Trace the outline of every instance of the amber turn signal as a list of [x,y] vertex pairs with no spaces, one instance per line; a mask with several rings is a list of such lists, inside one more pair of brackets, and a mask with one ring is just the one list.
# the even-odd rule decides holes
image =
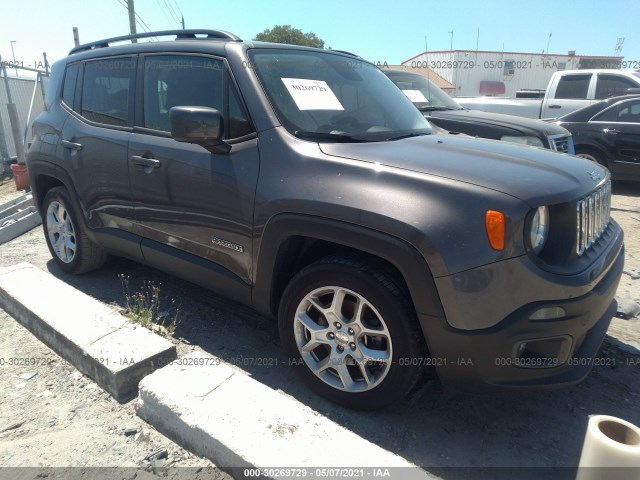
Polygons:
[[505,217],[502,212],[491,210],[485,212],[485,223],[488,240],[494,250],[503,250],[505,243]]

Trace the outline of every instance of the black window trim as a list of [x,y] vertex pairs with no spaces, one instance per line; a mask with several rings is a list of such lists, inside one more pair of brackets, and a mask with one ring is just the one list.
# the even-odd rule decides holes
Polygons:
[[226,69],[227,74],[224,78],[224,106],[223,119],[229,119],[229,87],[235,88],[241,106],[245,113],[249,122],[252,132],[244,136],[231,138],[223,138],[224,142],[230,145],[243,142],[257,137],[257,130],[253,121],[245,100],[242,94],[229,63],[226,57],[207,53],[178,52],[164,51],[162,52],[147,52],[139,55],[139,60],[136,69],[137,73],[135,90],[136,92],[136,98],[133,128],[133,132],[142,134],[153,135],[162,137],[171,138],[170,132],[155,129],[143,126],[144,120],[144,69],[146,58],[150,57],[167,56],[201,57],[221,61]]

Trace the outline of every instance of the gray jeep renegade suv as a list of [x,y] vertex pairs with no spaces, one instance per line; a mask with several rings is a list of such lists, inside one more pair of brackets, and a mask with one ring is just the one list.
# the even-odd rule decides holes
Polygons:
[[186,31],[142,33],[135,37],[175,36],[168,41],[120,44],[134,36],[113,38],[77,47],[53,66],[44,112],[36,120],[28,164],[33,193],[44,220],[44,233],[55,262],[66,271],[79,274],[101,267],[108,253],[132,258],[205,286],[278,319],[282,341],[305,382],[321,395],[349,407],[368,409],[381,407],[404,397],[427,371],[436,373],[445,386],[471,389],[552,387],[577,383],[588,373],[616,308],[614,296],[623,266],[623,231],[610,217],[610,183],[608,170],[577,157],[495,141],[437,135],[407,97],[374,65],[348,53],[240,40],[226,31]]

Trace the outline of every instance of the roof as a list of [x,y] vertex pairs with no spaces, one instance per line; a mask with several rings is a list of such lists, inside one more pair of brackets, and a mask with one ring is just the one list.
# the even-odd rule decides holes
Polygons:
[[425,51],[406,60],[402,63],[406,63],[419,57],[426,54],[453,53],[488,53],[493,54],[516,55],[525,55],[551,57],[561,57],[572,58],[576,57],[580,58],[593,59],[621,60],[625,57],[619,56],[597,56],[560,54],[539,53],[523,52],[501,51],[461,50],[440,50],[438,51]]
[[404,65],[389,65],[384,67],[385,69],[411,72],[412,73],[418,74],[427,78],[437,85],[440,88],[445,91],[451,91],[455,90],[455,86],[434,71],[429,68],[416,68]]

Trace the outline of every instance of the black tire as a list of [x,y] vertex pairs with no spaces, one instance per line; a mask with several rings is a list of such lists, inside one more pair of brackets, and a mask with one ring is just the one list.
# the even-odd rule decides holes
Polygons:
[[[42,207],[44,232],[47,245],[54,260],[61,269],[69,273],[78,274],[85,273],[99,268],[106,262],[107,253],[87,237],[84,224],[80,221],[69,195],[68,190],[64,187],[54,187],[48,191],[44,198]],[[65,237],[70,241],[66,244],[62,241]],[[63,228],[56,227],[63,224]]]
[[[424,339],[408,295],[392,275],[365,258],[343,255],[326,257],[302,269],[289,283],[283,295],[278,314],[280,336],[289,356],[304,382],[315,392],[331,401],[349,408],[368,410],[383,408],[404,398],[415,386],[422,374],[422,363],[420,359],[427,353]],[[348,392],[338,371],[330,366],[322,370],[322,377],[313,372],[302,356],[298,344],[306,342],[320,346],[313,350],[312,364],[321,363],[322,355],[330,358],[329,365],[333,365],[334,355],[346,355],[351,364],[343,368],[356,374],[351,376],[353,388]],[[333,328],[326,319],[333,316],[328,312],[326,317],[308,301],[310,293],[318,292],[318,300],[330,302],[321,306],[333,305],[332,293],[325,293],[326,301],[322,296],[322,290],[337,287],[348,292],[342,305],[342,330],[328,331]],[[384,335],[388,335],[389,342],[381,337],[359,334],[355,314],[349,319],[349,302],[359,301],[352,293],[360,296],[360,304],[367,305],[362,316],[364,322],[374,322],[374,328],[386,328]],[[327,330],[322,330],[322,335],[334,335],[333,343],[326,345],[306,340],[302,335],[311,336],[311,330],[305,328],[296,319],[299,311],[308,313],[309,317],[316,316],[318,323],[327,324]],[[371,362],[364,368],[352,364],[355,360],[350,354],[358,355],[363,347],[362,352],[375,350],[389,357],[391,361]],[[356,325],[347,335],[348,325]],[[365,382],[364,372],[368,373],[369,382]],[[334,382],[342,384],[343,388],[335,387]],[[376,326],[379,319],[382,327]],[[344,353],[338,353],[341,346]],[[370,381],[379,378],[375,383]]]
[[607,168],[608,166],[603,154],[598,151],[594,149],[586,148],[577,148],[576,151],[576,156],[587,159]]

